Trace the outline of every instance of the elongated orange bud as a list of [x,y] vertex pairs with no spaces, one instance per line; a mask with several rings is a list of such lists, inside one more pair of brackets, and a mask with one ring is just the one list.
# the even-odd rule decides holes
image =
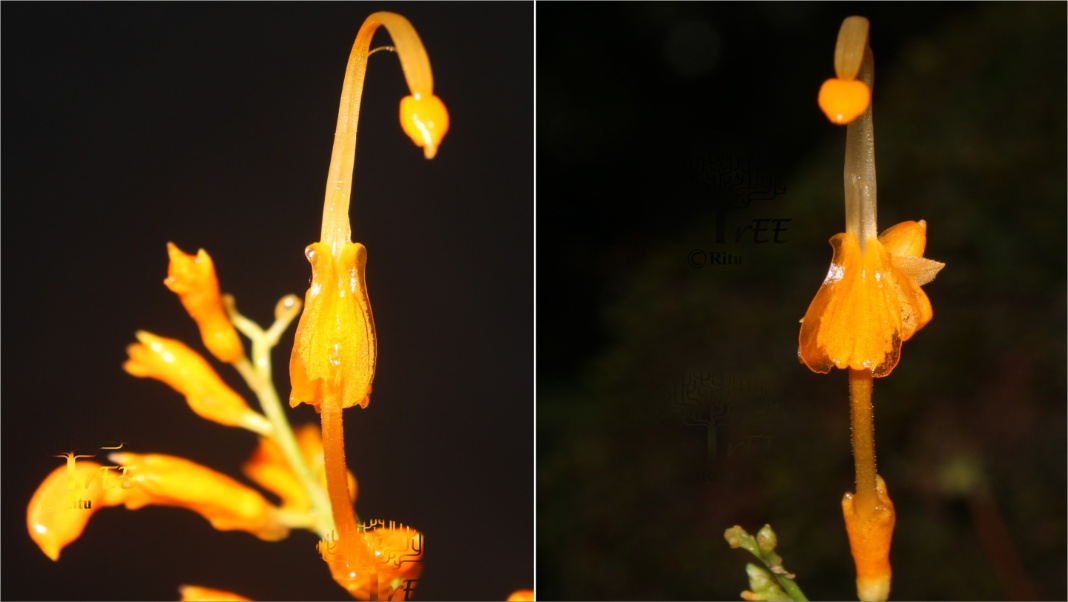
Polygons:
[[128,509],[137,509],[146,505],[176,506],[191,510],[206,518],[216,530],[243,530],[270,542],[288,537],[289,528],[282,523],[275,508],[261,494],[223,474],[182,458],[160,454],[138,454],[117,452],[110,455],[109,459],[130,468],[133,486],[124,502]]
[[212,259],[202,248],[196,256],[185,254],[172,243],[168,243],[168,253],[170,257],[168,277],[163,283],[172,291],[177,293],[184,307],[197,324],[205,345],[214,356],[221,361],[231,363],[242,357],[244,351],[239,337],[221,302],[219,286]]
[[228,426],[239,426],[265,436],[271,435],[272,426],[264,416],[252,410],[242,397],[225,384],[211,366],[198,354],[179,341],[158,336],[145,331],[139,331],[136,336],[141,343],[130,345],[127,349],[130,358],[122,367],[130,374],[139,377],[150,377],[162,381],[184,396],[191,409],[203,418]]

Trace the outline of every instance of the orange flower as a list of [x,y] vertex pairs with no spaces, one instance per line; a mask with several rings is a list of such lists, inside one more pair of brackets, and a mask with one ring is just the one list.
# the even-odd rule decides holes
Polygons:
[[308,245],[306,255],[312,266],[312,283],[306,295],[305,306],[298,325],[290,365],[291,388],[290,405],[294,407],[303,401],[319,409],[324,398],[331,396],[343,409],[355,405],[367,407],[375,368],[377,346],[373,319],[365,281],[366,249],[362,244],[347,242],[341,244],[340,256],[335,256],[330,245],[321,242]]
[[137,509],[147,505],[177,506],[191,510],[206,518],[216,530],[242,530],[268,541],[276,541],[288,537],[289,529],[278,517],[277,509],[259,493],[223,474],[182,458],[160,454],[140,454],[117,452],[109,455],[111,460],[129,468],[132,486],[123,502],[128,509]]
[[944,264],[921,257],[926,241],[926,223],[922,220],[918,222],[904,222],[887,230],[876,239],[870,239],[862,255],[856,236],[848,233],[837,234],[829,240],[835,251],[828,274],[803,318],[799,339],[799,359],[814,372],[828,373],[832,366],[841,369],[867,370],[875,377],[887,376],[898,364],[902,342],[910,338],[931,320],[933,313],[929,300],[920,287],[933,279]]
[[185,254],[172,243],[168,243],[168,253],[170,258],[168,277],[163,283],[172,291],[177,293],[183,305],[199,327],[204,344],[215,357],[221,361],[231,363],[243,356],[243,347],[239,337],[221,303],[219,286],[211,257],[201,248],[196,256]]
[[896,517],[893,504],[888,495],[885,482],[881,476],[876,476],[876,490],[878,497],[878,505],[872,510],[866,513],[855,505],[853,493],[846,493],[842,501],[842,508],[852,555],[856,564],[858,596],[860,600],[888,600],[891,581],[891,567],[889,561],[889,554]]
[[272,432],[272,426],[266,418],[249,407],[242,397],[225,384],[218,375],[202,357],[179,341],[160,337],[145,331],[139,331],[136,336],[140,342],[126,348],[130,358],[122,367],[133,376],[157,378],[185,396],[190,408],[203,418],[228,426],[239,426],[266,436]]
[[507,598],[506,602],[530,602],[536,600],[533,590],[516,590]]

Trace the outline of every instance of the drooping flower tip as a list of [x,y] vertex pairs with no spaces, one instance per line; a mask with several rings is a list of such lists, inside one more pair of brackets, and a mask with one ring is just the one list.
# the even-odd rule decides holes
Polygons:
[[272,432],[273,427],[264,416],[252,410],[241,396],[224,383],[212,367],[201,356],[178,340],[161,337],[145,331],[139,331],[136,335],[139,341],[127,348],[129,358],[123,365],[124,370],[133,376],[154,378],[165,383],[184,396],[191,409],[201,417],[228,426],[239,426],[265,436]]
[[78,461],[72,457],[65,466],[59,466],[48,475],[34,493],[27,507],[27,527],[30,536],[44,554],[54,561],[58,560],[61,550],[80,536],[93,513],[103,507],[121,503],[128,489],[123,489],[116,474],[104,472],[101,464],[87,460]]
[[864,83],[858,80],[829,79],[821,86],[818,96],[818,103],[821,109],[831,122],[840,125],[846,125],[861,116],[867,109],[870,104],[870,91]]
[[449,128],[449,116],[444,104],[436,95],[422,96],[417,95],[404,97],[400,104],[400,122],[403,130],[417,146],[424,149],[425,156],[428,160],[434,158],[438,147]]
[[172,243],[168,243],[169,264],[168,277],[163,283],[178,295],[184,307],[197,324],[205,345],[214,356],[221,361],[231,363],[242,357],[244,353],[241,341],[222,305],[217,277],[211,257],[202,248],[195,256],[186,254]]

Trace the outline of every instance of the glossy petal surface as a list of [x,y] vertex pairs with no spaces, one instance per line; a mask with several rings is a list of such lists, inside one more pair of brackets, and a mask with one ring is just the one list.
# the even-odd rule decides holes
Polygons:
[[289,368],[293,388],[289,404],[294,407],[303,401],[318,408],[327,395],[337,400],[343,408],[359,405],[364,408],[368,404],[375,367],[377,349],[374,324],[365,281],[366,249],[360,243],[342,243],[340,257],[335,258],[326,243],[314,243],[307,247],[306,254],[312,266],[312,284],[306,296],[304,309],[297,330]]
[[125,501],[126,508],[135,509],[148,505],[176,506],[191,510],[206,518],[216,530],[243,530],[270,542],[288,537],[289,529],[276,517],[276,509],[261,494],[223,474],[181,458],[160,454],[112,453],[110,459],[131,468],[133,486]]
[[228,426],[240,426],[262,434],[270,433],[272,428],[266,418],[251,409],[242,397],[225,384],[211,366],[197,353],[179,341],[158,336],[141,330],[137,335],[139,342],[126,348],[130,359],[122,367],[130,374],[139,377],[149,377],[162,381],[184,396],[191,409],[201,417]]

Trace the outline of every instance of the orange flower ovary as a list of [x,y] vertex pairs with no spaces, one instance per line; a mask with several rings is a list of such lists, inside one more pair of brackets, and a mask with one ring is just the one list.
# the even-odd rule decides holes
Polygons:
[[297,328],[290,366],[292,389],[290,405],[294,407],[303,401],[319,408],[324,399],[331,398],[343,408],[359,405],[365,408],[369,401],[376,360],[376,339],[372,314],[365,281],[366,249],[361,243],[341,242],[341,258],[335,258],[328,244],[320,242],[308,245],[306,255],[312,266],[312,283],[305,300],[305,308]]
[[204,344],[215,357],[221,361],[231,363],[240,358],[244,353],[242,344],[238,335],[222,306],[218,282],[211,257],[202,248],[196,256],[185,254],[172,243],[168,243],[168,253],[170,257],[168,276],[164,283],[169,289],[177,294],[186,310],[198,325]]
[[202,357],[179,341],[158,336],[141,330],[136,335],[140,342],[126,348],[130,358],[123,366],[124,370],[133,376],[155,378],[167,384],[185,396],[190,408],[203,418],[228,426],[239,426],[267,436],[273,431],[270,422],[263,416],[252,410],[242,398],[222,381],[218,375]]
[[855,506],[853,493],[846,493],[842,501],[842,508],[852,555],[856,564],[858,598],[862,600],[877,601],[888,600],[891,580],[891,568],[889,560],[889,554],[896,515],[884,481],[881,476],[877,476],[876,490],[879,503],[871,513],[866,516]]
[[799,339],[799,359],[814,372],[827,373],[831,368],[869,370],[875,378],[888,375],[899,362],[901,345],[931,320],[933,313],[929,300],[919,285],[931,280],[944,264],[920,257],[926,242],[925,222],[903,222],[887,230],[876,240],[870,240],[862,256],[856,236],[844,233],[835,235],[830,241],[834,251],[831,267],[823,284],[810,305],[802,323]]

